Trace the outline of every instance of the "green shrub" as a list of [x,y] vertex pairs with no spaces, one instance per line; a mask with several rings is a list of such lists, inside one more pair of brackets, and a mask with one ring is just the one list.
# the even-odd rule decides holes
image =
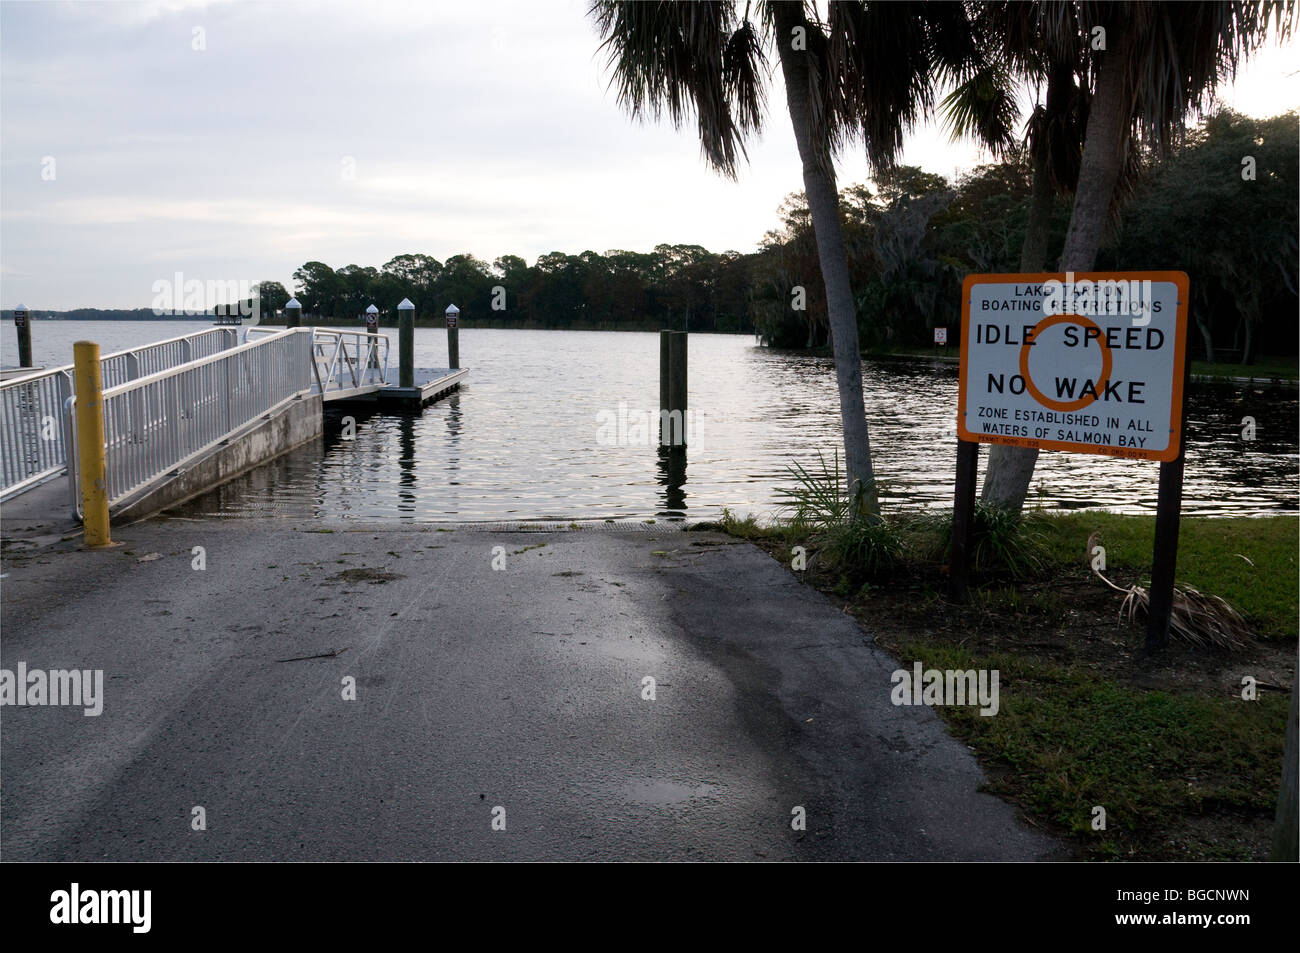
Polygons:
[[[1016,580],[1041,574],[1049,563],[1045,537],[1034,520],[1006,509],[976,501],[971,530],[970,553],[971,569],[983,573],[1005,573]],[[944,558],[950,557],[952,540],[952,513],[948,512],[936,517]]]
[[899,567],[903,560],[903,547],[897,532],[891,523],[879,520],[858,519],[829,529],[818,536],[819,552],[829,566],[839,571],[854,583],[887,575]]

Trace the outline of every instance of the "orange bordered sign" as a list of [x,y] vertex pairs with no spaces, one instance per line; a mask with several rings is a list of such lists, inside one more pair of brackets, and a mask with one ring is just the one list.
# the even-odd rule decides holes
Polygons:
[[963,282],[958,431],[961,440],[1170,462],[1178,458],[1181,439],[1189,278],[1182,272],[1091,272],[970,275]]

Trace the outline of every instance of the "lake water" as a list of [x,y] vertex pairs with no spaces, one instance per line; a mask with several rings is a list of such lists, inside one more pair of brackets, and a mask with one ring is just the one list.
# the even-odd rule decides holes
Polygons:
[[[418,419],[379,415],[358,418],[355,439],[340,440],[338,414],[328,415],[326,443],[291,452],[189,505],[192,514],[250,517],[280,516],[437,521],[488,521],[715,518],[725,506],[741,513],[775,514],[782,503],[776,490],[793,485],[787,468],[794,460],[812,468],[840,447],[837,391],[832,360],[759,348],[749,336],[692,334],[689,344],[690,404],[694,426],[682,476],[658,452],[655,426],[634,426],[658,406],[658,335],[649,333],[460,329],[461,362],[471,373],[462,391],[427,408]],[[1297,511],[1297,391],[1196,384],[1190,396],[1184,513],[1196,515],[1265,515]],[[957,398],[956,365],[918,360],[865,363],[864,376],[874,459],[887,507],[951,506],[955,450],[952,428]],[[1154,512],[1159,464],[1045,451],[1034,478],[1030,503],[1054,510],[1094,507],[1129,513]],[[48,366],[70,362],[73,340],[96,339],[104,353],[202,329],[199,322],[37,322],[33,328],[35,361]],[[416,329],[416,367],[446,366],[446,333],[441,329]],[[16,363],[15,331],[3,328],[3,362]],[[1240,435],[1244,415],[1257,421],[1257,440],[1245,443]],[[391,368],[396,379],[396,332],[385,329],[393,344]]]

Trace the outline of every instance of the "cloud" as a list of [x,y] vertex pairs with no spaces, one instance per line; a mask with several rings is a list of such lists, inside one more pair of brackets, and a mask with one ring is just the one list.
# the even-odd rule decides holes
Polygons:
[[[771,91],[769,123],[736,184],[705,168],[692,129],[634,122],[617,107],[583,0],[473,4],[192,2],[159,0],[145,3],[0,3],[0,237],[5,253],[5,295],[43,308],[142,306],[160,267],[198,275],[284,280],[305,260],[379,265],[399,253],[502,255],[617,248],[645,250],[660,242],[698,243],[714,249],[752,250],[774,220],[783,197],[803,185],[779,81]],[[910,137],[904,160],[945,175],[981,160],[977,148],[952,144],[931,124]],[[856,148],[840,158],[843,184],[867,179],[866,162]],[[46,156],[56,159],[57,178],[41,178]],[[203,29],[203,49],[195,49],[194,28]]]

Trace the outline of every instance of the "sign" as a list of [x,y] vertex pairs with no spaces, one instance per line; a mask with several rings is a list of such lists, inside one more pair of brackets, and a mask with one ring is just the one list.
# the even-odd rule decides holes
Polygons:
[[457,328],[457,314],[448,312],[446,318],[448,328]]
[[934,344],[946,346],[948,342],[947,337],[947,328],[934,328]]
[[1181,435],[1189,279],[1183,272],[1120,272],[1114,273],[970,275],[964,280],[961,335],[958,436],[962,440],[1170,462],[1178,457]]
[[377,328],[378,316],[375,314],[368,314],[364,317],[368,332],[374,332]]
[[14,323],[16,328],[26,328],[29,318],[29,312],[21,309],[16,309],[13,313]]

